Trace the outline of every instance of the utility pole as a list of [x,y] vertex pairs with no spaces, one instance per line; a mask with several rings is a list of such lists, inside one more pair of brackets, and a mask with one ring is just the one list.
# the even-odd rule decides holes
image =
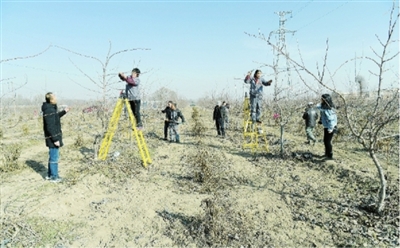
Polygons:
[[[287,30],[285,27],[285,22],[287,21],[286,16],[288,14],[292,15],[292,11],[280,11],[278,12],[273,12],[279,16],[279,29],[272,32],[278,35],[277,47],[279,51],[276,51],[275,59],[274,63],[276,79],[275,82],[277,82],[277,75],[282,71],[286,70],[287,74],[288,83],[289,87],[291,83],[290,80],[290,74],[289,63],[287,59],[286,60],[286,69],[279,69],[279,64],[280,60],[281,52],[284,52],[287,56],[288,54],[286,47],[286,33],[290,33],[294,34],[296,31]],[[277,86],[277,84],[276,83],[275,86],[275,90]],[[276,89],[275,92],[277,92]]]
[[[282,92],[283,88],[283,82],[285,77],[287,78],[288,86],[289,88],[291,83],[290,80],[290,70],[289,66],[290,66],[289,62],[287,58],[288,54],[286,47],[286,33],[290,33],[294,34],[296,32],[285,29],[285,24],[286,20],[286,15],[293,13],[290,11],[280,11],[278,12],[273,12],[279,16],[279,29],[272,32],[278,35],[277,43],[276,48],[278,49],[274,49],[274,52],[276,52],[273,65],[274,69],[275,76],[274,93],[274,101],[278,102],[280,97],[278,95]],[[284,150],[283,143],[283,137],[284,129],[283,114],[282,109],[278,107],[278,112],[280,116],[280,147],[281,153],[282,155]],[[284,60],[286,61],[285,66],[280,67],[280,57],[282,53],[286,55]],[[290,91],[286,89],[286,98],[288,99],[290,96]],[[281,78],[281,82],[278,82],[279,78]]]

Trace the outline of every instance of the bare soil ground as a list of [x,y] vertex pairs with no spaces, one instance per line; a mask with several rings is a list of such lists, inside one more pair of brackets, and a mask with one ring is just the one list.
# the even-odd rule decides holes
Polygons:
[[269,152],[261,151],[254,153],[242,149],[241,117],[232,115],[226,138],[217,137],[210,110],[201,110],[200,114],[207,129],[203,136],[195,136],[192,131],[191,108],[183,110],[188,123],[180,126],[181,144],[163,141],[163,115],[154,111],[148,111],[144,133],[153,163],[146,168],[142,166],[135,140],[130,138],[128,120],[122,117],[106,161],[94,160],[94,141],[101,127],[94,114],[85,114],[73,109],[62,119],[65,146],[61,148],[59,170],[63,183],[55,184],[45,180],[47,168],[48,151],[44,143],[40,118],[29,118],[13,128],[7,128],[9,122],[3,122],[2,153],[8,153],[7,146],[16,143],[20,144],[22,150],[18,161],[21,169],[1,173],[1,224],[0,247],[254,247],[336,247],[341,246],[388,247],[399,247],[399,169],[398,146],[390,152],[383,151],[379,156],[387,175],[388,187],[385,211],[380,215],[368,211],[379,189],[377,171],[368,155],[354,141],[345,139],[334,141],[334,161],[325,161],[321,156],[325,151],[321,141],[314,146],[304,145],[305,135],[300,117],[284,135],[284,153],[280,154],[279,127],[267,122],[263,126],[269,145]]

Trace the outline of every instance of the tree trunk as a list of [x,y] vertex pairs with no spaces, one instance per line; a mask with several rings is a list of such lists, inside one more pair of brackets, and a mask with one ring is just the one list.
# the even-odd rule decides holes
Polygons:
[[280,127],[280,150],[281,148],[280,152],[282,156],[284,152],[283,143],[283,139],[284,127],[282,124]]
[[377,168],[380,180],[380,187],[378,197],[378,199],[376,211],[379,213],[384,209],[385,202],[384,201],[386,197],[386,189],[387,183],[385,178],[383,169],[380,164],[378,159],[375,154],[374,151],[370,151],[370,155],[373,160],[376,167]]

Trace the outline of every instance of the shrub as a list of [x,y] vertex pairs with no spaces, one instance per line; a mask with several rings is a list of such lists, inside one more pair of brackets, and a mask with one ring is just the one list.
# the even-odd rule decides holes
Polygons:
[[198,110],[198,108],[194,107],[192,109],[192,117],[191,115],[193,122],[192,131],[195,137],[196,136],[202,136],[204,135],[206,131],[206,127],[204,125]]
[[185,162],[187,165],[188,173],[193,180],[194,183],[200,184],[201,189],[199,190],[202,192],[214,192],[220,189],[224,188],[225,184],[223,178],[226,178],[227,163],[227,159],[225,153],[214,149],[210,149],[203,144],[201,140],[197,143],[197,147],[193,153],[189,153],[187,157]]
[[0,165],[0,171],[3,172],[9,172],[17,170],[21,168],[21,167],[18,162],[18,160],[21,154],[21,146],[17,144],[13,144],[7,145],[2,144],[1,146],[2,154],[1,158],[2,162]]
[[74,145],[75,147],[79,147],[83,146],[84,142],[84,140],[81,134],[78,134],[75,140]]

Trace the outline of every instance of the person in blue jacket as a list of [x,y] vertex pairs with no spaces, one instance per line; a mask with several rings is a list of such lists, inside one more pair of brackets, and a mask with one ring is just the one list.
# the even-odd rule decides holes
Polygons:
[[262,77],[262,71],[260,70],[256,70],[253,77],[251,77],[251,71],[250,70],[244,80],[245,84],[250,84],[250,102],[251,118],[253,123],[261,124],[262,122],[260,118],[261,116],[261,110],[263,98],[263,90],[264,86],[270,86],[272,82],[272,80],[267,81],[263,78]]
[[324,128],[324,139],[323,137],[325,148],[325,157],[328,159],[333,159],[333,154],[332,139],[334,134],[337,129],[337,118],[335,106],[330,95],[328,94],[323,94],[321,97],[321,103],[317,105],[317,107],[320,111],[321,117],[320,121],[321,121]]

